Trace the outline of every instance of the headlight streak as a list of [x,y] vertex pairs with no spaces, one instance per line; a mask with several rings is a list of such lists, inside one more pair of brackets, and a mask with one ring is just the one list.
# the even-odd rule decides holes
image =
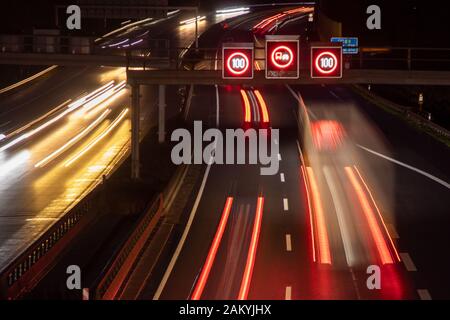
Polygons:
[[43,167],[50,162],[56,158],[68,149],[85,136],[90,132],[102,121],[106,118],[106,116],[112,111],[109,109],[103,112],[100,117],[99,117],[81,132],[71,139],[65,144],[40,161],[34,165],[36,166],[34,167]]
[[114,86],[114,81],[112,80],[89,94],[79,99],[72,103],[67,107],[70,109],[75,109],[90,101],[94,99],[99,95],[100,95],[107,90]]
[[111,87],[97,96],[93,99],[84,104],[83,109],[82,107],[81,112],[85,113],[90,110],[92,109],[107,99],[114,95],[118,93],[119,90],[123,89],[126,86],[125,79],[118,84],[112,87]]
[[27,150],[23,150],[14,156],[5,161],[0,161],[0,177],[2,177],[6,174],[9,174],[21,165],[25,162],[31,157],[31,153]]
[[[94,107],[93,100],[97,101],[97,104],[108,98],[104,93],[110,90],[113,94],[115,89],[120,90],[126,85],[124,80],[114,87],[114,81],[111,81],[97,89],[86,96],[79,99],[71,103],[71,98],[58,106],[49,112],[19,129],[8,135],[5,139],[11,136],[13,136],[25,130],[54,113],[66,105],[67,105],[67,109],[57,115],[51,119],[32,130],[23,134],[2,146],[0,149],[0,153],[24,141],[45,129],[75,110],[88,103],[90,107]],[[105,98],[101,99],[98,99],[100,96]]]
[[76,155],[69,160],[64,164],[64,167],[68,167],[76,161],[91,149],[99,142],[104,138],[119,124],[121,120],[125,117],[129,110],[128,108],[125,108],[119,115],[102,133],[93,140],[84,148]]
[[200,22],[206,19],[206,16],[197,16],[197,18],[192,18],[185,20],[179,22],[180,25],[187,25],[193,23],[197,20],[197,22]]

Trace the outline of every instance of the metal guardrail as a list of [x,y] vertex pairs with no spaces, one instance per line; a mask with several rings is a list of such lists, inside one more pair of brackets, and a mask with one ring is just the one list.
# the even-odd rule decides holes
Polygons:
[[398,114],[403,115],[405,118],[414,123],[418,126],[426,128],[438,135],[443,137],[450,140],[450,131],[427,119],[418,114],[411,111],[411,107],[404,106],[396,103],[384,98],[373,92],[369,91],[363,87],[359,85],[354,85],[353,88],[360,94],[377,104],[381,104],[392,110]]
[[[56,262],[58,257],[85,226],[92,222],[96,216],[95,206],[98,201],[99,194],[103,192],[102,188],[98,188],[100,182],[96,181],[87,188],[80,196],[80,201],[72,204],[72,207],[67,208],[65,214],[52,225],[10,263],[0,270],[0,299],[6,299],[10,300],[19,298],[35,286]],[[103,177],[106,179],[114,173],[118,166],[112,166],[113,163],[120,164],[125,158],[129,146],[124,145],[118,152],[108,165]]]
[[116,255],[113,261],[95,289],[95,298],[101,300],[113,300],[121,287],[123,282],[132,268],[134,263],[146,242],[147,242],[148,238],[155,229],[163,213],[163,197],[161,193],[157,198],[146,211],[145,214],[131,235]]
[[15,299],[21,296],[25,292],[30,289],[38,282],[40,278],[54,262],[56,257],[62,252],[68,242],[75,237],[79,230],[91,220],[86,217],[92,207],[93,203],[91,199],[96,195],[94,191],[77,204],[45,232],[26,250],[16,258],[16,259],[0,272],[0,299]]

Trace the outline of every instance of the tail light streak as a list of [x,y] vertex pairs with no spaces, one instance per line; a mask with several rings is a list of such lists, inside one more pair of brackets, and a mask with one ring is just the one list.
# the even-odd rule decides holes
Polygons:
[[258,244],[261,225],[263,213],[264,199],[263,197],[258,197],[257,202],[256,214],[255,216],[251,240],[246,263],[238,297],[238,300],[245,300],[247,299],[253,271],[256,255]]
[[269,122],[269,118],[268,111],[266,103],[261,94],[259,91],[260,90],[255,90],[254,93],[258,101],[263,117],[263,121],[264,123],[268,123]]
[[389,232],[380,211],[378,206],[371,192],[357,167],[353,166],[360,179],[365,187],[366,190],[369,195],[381,221],[386,234],[390,240],[391,246],[397,259],[397,262],[401,260],[395,245]]
[[194,290],[191,296],[191,300],[198,300],[200,299],[207,281],[219,247],[221,242],[222,237],[226,227],[228,219],[231,209],[233,201],[233,197],[228,197],[225,204],[219,224],[218,228],[215,235],[211,246],[208,253],[207,258],[203,267],[200,275],[197,282]]
[[319,262],[323,264],[331,264],[331,255],[329,241],[324,212],[318,186],[315,175],[311,167],[306,167],[307,174],[309,183],[311,188],[313,208],[314,220],[315,225],[317,233],[318,248],[319,254]]
[[251,121],[251,116],[250,103],[247,94],[244,90],[241,89],[240,92],[243,99],[244,105],[244,119],[245,123],[250,123]]
[[377,222],[375,215],[366,195],[365,194],[362,187],[357,178],[352,167],[345,167],[345,171],[357,196],[363,212],[368,224],[369,228],[371,234],[378,252],[382,264],[391,264],[394,262],[382,232]]

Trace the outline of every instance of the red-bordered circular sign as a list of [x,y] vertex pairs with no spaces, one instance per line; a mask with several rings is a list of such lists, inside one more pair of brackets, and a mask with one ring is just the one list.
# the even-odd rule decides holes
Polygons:
[[315,67],[320,73],[325,74],[330,74],[334,72],[338,66],[338,60],[335,54],[329,51],[324,51],[317,56],[315,62]]
[[246,54],[243,53],[238,51],[239,52],[235,52],[228,57],[226,64],[228,71],[237,76],[241,75],[245,73],[246,73],[250,66],[250,62],[249,59]]
[[281,69],[284,69],[290,66],[294,61],[294,54],[292,50],[288,47],[284,45],[280,45],[273,49],[271,56],[271,62],[277,67]]

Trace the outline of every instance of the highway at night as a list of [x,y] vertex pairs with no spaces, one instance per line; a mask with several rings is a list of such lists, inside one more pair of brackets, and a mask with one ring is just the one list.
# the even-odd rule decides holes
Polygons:
[[[368,38],[344,12],[338,34],[333,19],[326,16],[334,5],[325,1],[271,5],[241,2],[238,6],[181,3],[137,7],[133,14],[125,7],[107,12],[108,5],[91,3],[108,14],[120,14],[102,27],[95,23],[97,11],[83,11],[90,14],[89,54],[61,50],[52,54],[43,49],[20,52],[5,43],[0,56],[2,66],[20,67],[6,58],[14,57],[25,66],[45,65],[27,75],[10,77],[0,90],[0,299],[38,300],[53,299],[90,300],[186,300],[195,305],[194,300],[261,300],[450,300],[450,260],[446,254],[450,239],[450,137],[446,112],[447,97],[435,88],[448,88],[448,67],[436,68],[436,61],[447,61],[446,48],[419,48],[388,43],[383,36]],[[71,271],[81,269],[81,285],[70,288]],[[417,106],[404,102],[416,89],[420,93]],[[431,108],[431,100],[443,105],[439,113]],[[379,72],[376,80],[370,79],[372,70]],[[329,35],[338,39],[357,43],[331,41]],[[395,54],[406,49],[407,56]]]

